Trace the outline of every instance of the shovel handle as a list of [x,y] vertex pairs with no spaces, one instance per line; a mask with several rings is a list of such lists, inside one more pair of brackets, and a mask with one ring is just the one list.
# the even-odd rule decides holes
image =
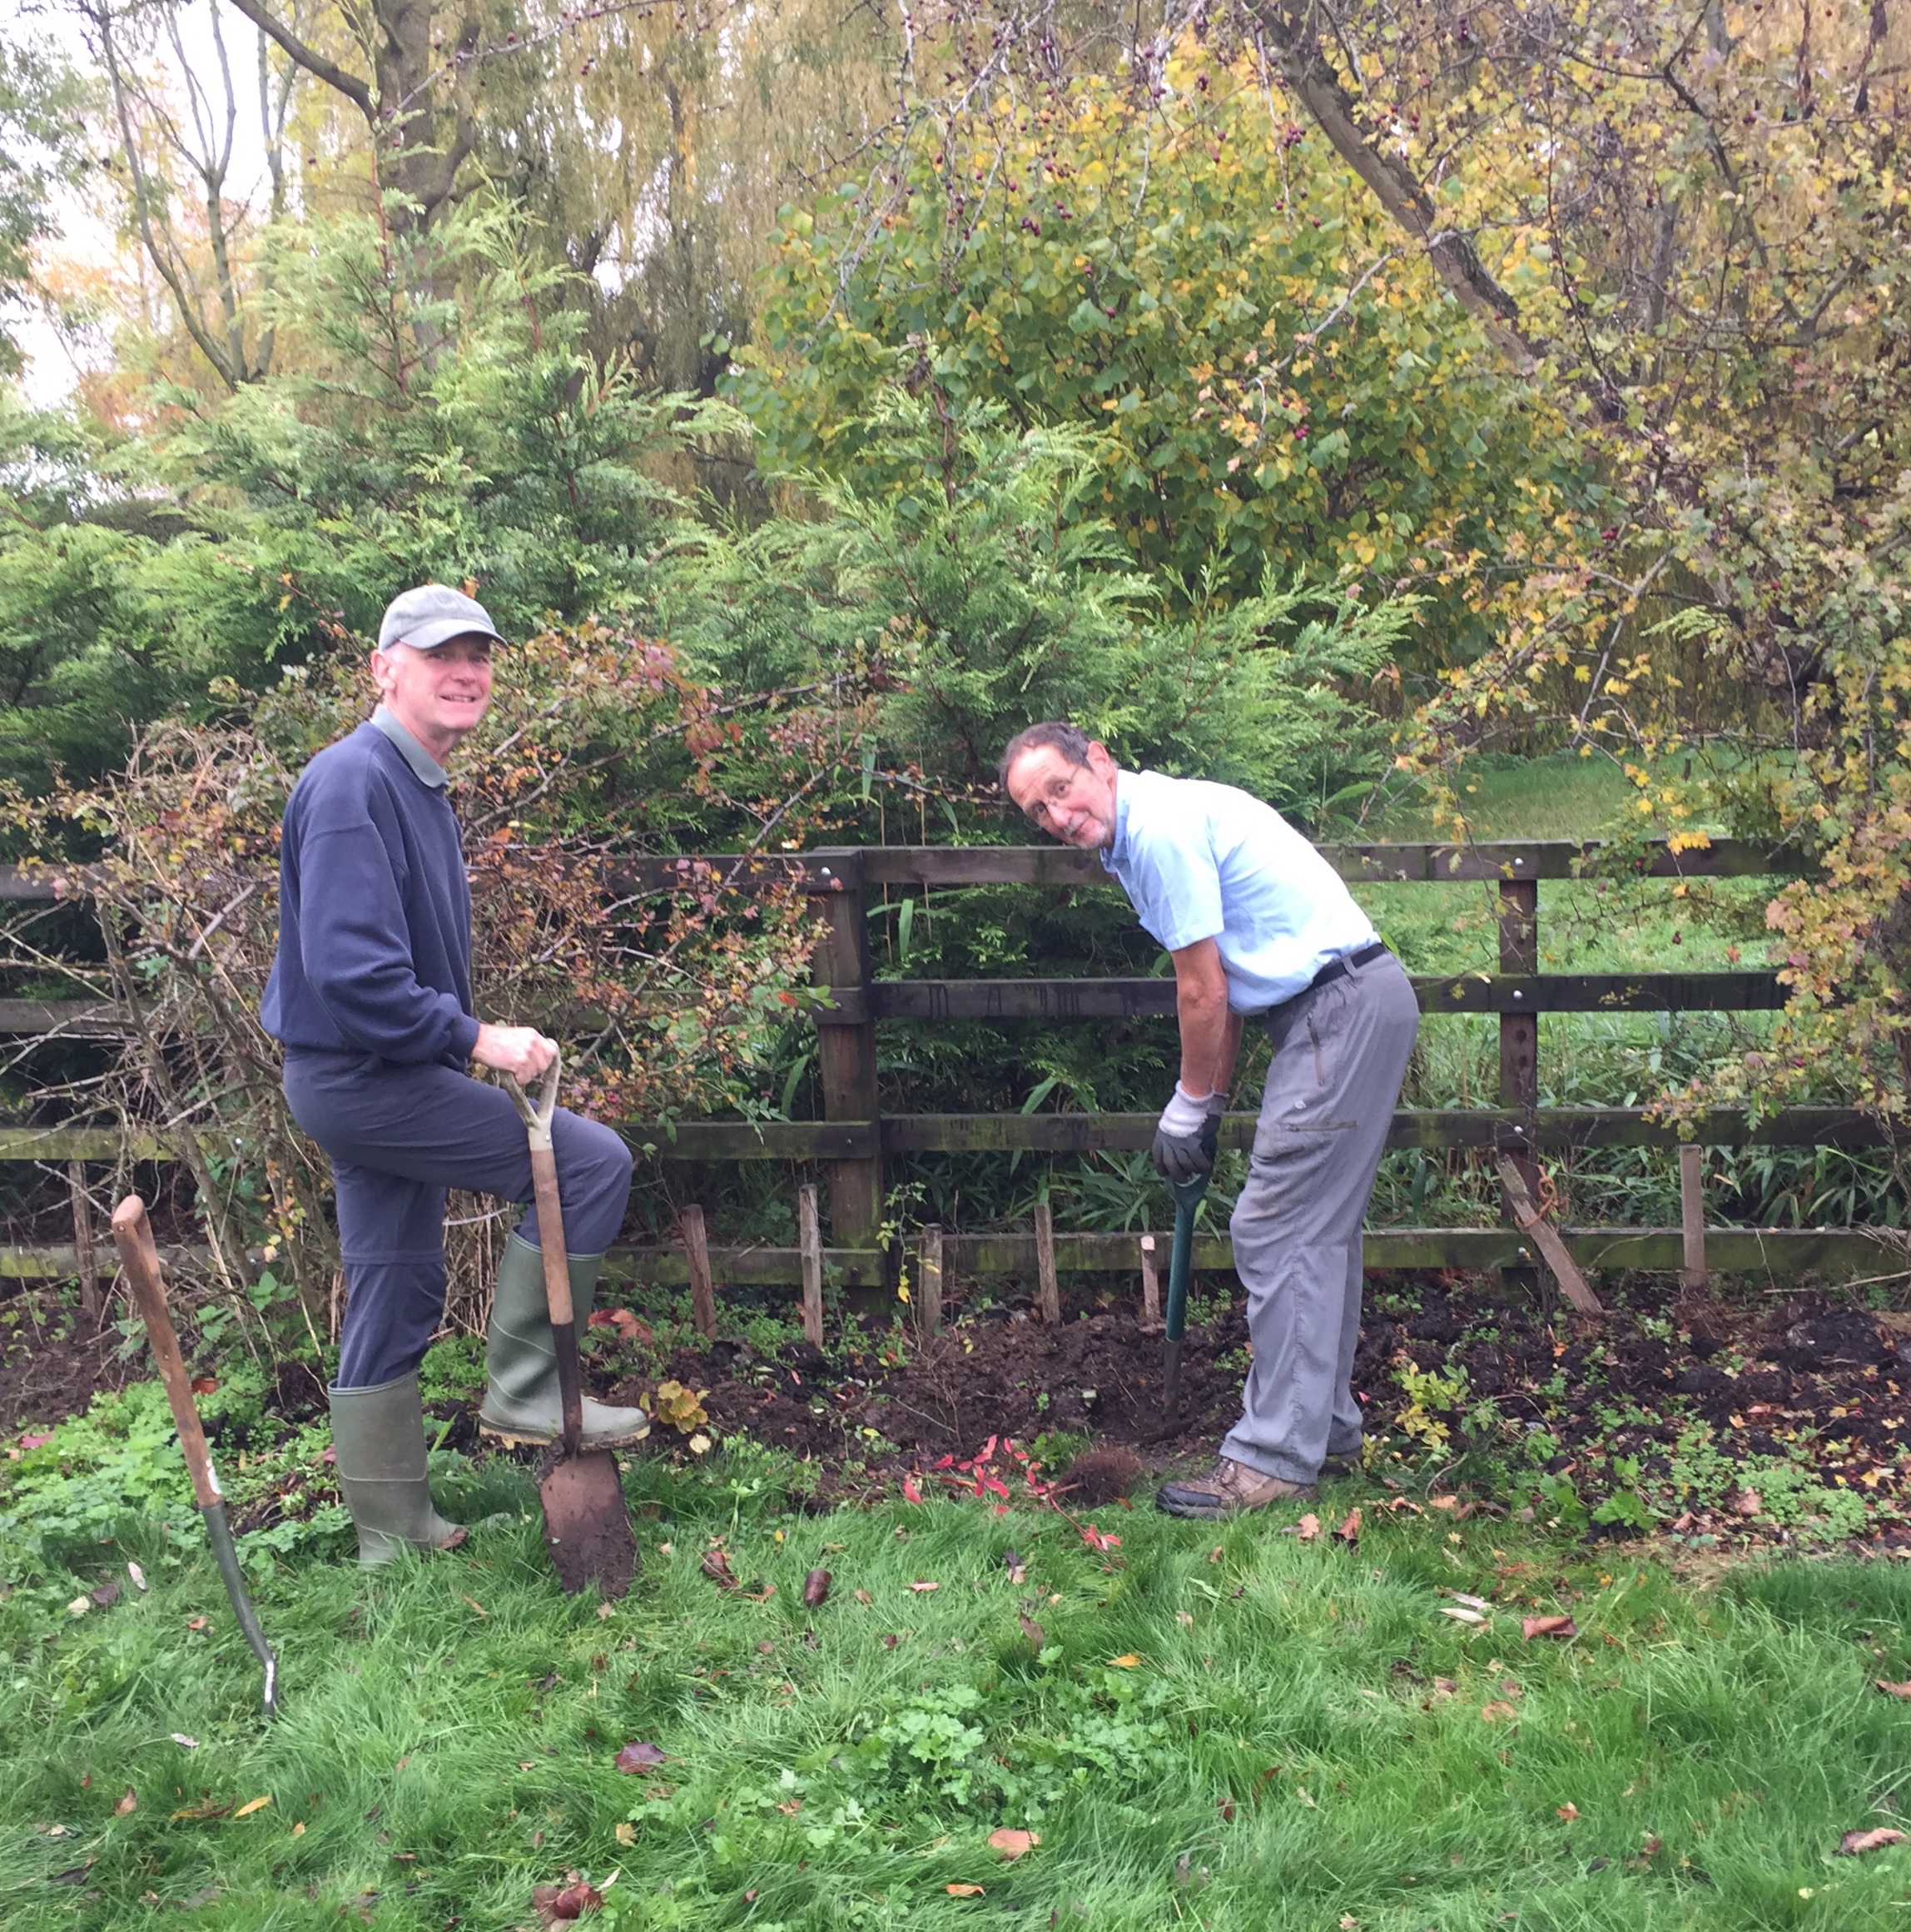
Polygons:
[[1206,1175],[1173,1185],[1175,1209],[1175,1219],[1171,1252],[1169,1293],[1164,1325],[1169,1341],[1179,1343],[1184,1334],[1187,1298],[1192,1270],[1192,1256],[1196,1214],[1209,1184]]
[[562,1062],[555,1055],[541,1081],[535,1103],[512,1076],[504,1076],[527,1127],[534,1196],[539,1214],[540,1247],[559,1389],[563,1447],[568,1456],[579,1453],[582,1433],[581,1382],[563,1220],[551,1135]]
[[121,1200],[112,1216],[112,1232],[165,1388],[199,1507],[203,1510],[221,1504],[223,1499],[192,1395],[190,1379],[169,1310],[144,1201],[135,1194]]

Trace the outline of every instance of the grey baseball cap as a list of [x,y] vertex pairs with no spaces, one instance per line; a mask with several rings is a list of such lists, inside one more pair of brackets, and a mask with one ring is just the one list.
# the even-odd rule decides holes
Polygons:
[[430,652],[457,637],[474,634],[487,636],[500,644],[507,642],[496,630],[484,608],[474,599],[444,585],[429,584],[404,592],[390,603],[381,621],[377,643],[381,650],[401,642],[417,650]]

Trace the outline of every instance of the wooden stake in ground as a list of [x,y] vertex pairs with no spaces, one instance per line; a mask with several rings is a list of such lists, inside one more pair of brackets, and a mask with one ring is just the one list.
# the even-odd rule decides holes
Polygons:
[[688,1204],[680,1211],[680,1227],[692,1292],[693,1324],[699,1334],[707,1338],[714,1338],[717,1332],[717,1319],[703,1213],[699,1205]]
[[1144,1234],[1139,1239],[1142,1288],[1142,1328],[1150,1330],[1159,1329],[1162,1324],[1159,1282],[1156,1262],[1156,1242],[1154,1234]]
[[1684,1267],[1680,1276],[1684,1291],[1699,1293],[1708,1291],[1710,1284],[1705,1252],[1705,1227],[1703,1189],[1703,1152],[1698,1145],[1688,1144],[1679,1148]]
[[939,1333],[942,1314],[943,1286],[943,1231],[940,1226],[926,1226],[921,1231],[917,1299],[918,1321],[923,1338],[931,1339]]
[[1059,1324],[1061,1319],[1056,1272],[1052,1207],[1045,1201],[1035,1206],[1035,1223],[1038,1271],[1038,1318],[1046,1324]]
[[67,1162],[67,1174],[82,1317],[88,1331],[97,1334],[102,1324],[102,1314],[89,1198],[87,1191],[84,1164],[77,1160]]
[[817,1188],[807,1184],[799,1188],[799,1242],[802,1276],[802,1324],[805,1338],[812,1345],[821,1348],[823,1339],[821,1243]]
[[1503,1154],[1497,1160],[1498,1170],[1515,1223],[1521,1231],[1531,1235],[1571,1306],[1582,1314],[1603,1317],[1605,1311],[1556,1230],[1538,1209],[1514,1160]]

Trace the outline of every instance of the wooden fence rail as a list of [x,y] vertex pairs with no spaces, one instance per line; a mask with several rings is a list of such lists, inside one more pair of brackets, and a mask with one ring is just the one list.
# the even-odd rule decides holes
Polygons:
[[[882,1115],[877,1091],[876,1027],[883,1021],[1084,1021],[1171,1016],[1176,1007],[1171,977],[937,980],[876,976],[868,935],[868,901],[873,888],[1117,888],[1095,854],[1049,847],[834,848],[792,855],[709,854],[620,861],[606,882],[620,893],[798,889],[818,900],[821,928],[807,1019],[816,1024],[824,1120],[815,1121],[687,1120],[622,1124],[627,1137],[671,1162],[777,1160],[823,1166],[832,1246],[821,1251],[824,1270],[851,1288],[891,1279],[896,1259],[879,1249],[886,1158],[926,1154],[1134,1150],[1149,1145],[1155,1116],[1139,1114]],[[1540,1108],[1537,1016],[1568,1012],[1770,1011],[1784,1005],[1784,991],[1773,971],[1550,975],[1538,971],[1538,883],[1599,876],[1698,879],[1797,875],[1808,869],[1795,853],[1720,838],[1620,847],[1580,841],[1329,844],[1318,849],[1353,882],[1494,885],[1498,896],[1498,971],[1416,977],[1415,991],[1427,1015],[1492,1013],[1500,1023],[1500,1105],[1495,1108],[1398,1110],[1389,1146],[1507,1154],[1531,1189],[1540,1154],[1604,1147],[1677,1145],[1677,1130],[1637,1108]],[[1770,1273],[1889,1273],[1904,1257],[1885,1239],[1857,1229],[1705,1229],[1710,1267]],[[1848,1109],[1796,1107],[1764,1119],[1720,1111],[1695,1124],[1693,1137],[1703,1146],[1874,1146],[1882,1138],[1875,1120]],[[1523,1267],[1531,1259],[1516,1229],[1376,1229],[1366,1237],[1368,1266]],[[169,1157],[163,1137],[103,1126],[0,1128],[0,1160],[62,1162]],[[1566,1247],[1581,1267],[1680,1268],[1686,1259],[1680,1229],[1564,1229]],[[0,1034],[112,1037],[119,1024],[110,1001],[0,1000]],[[1030,1271],[1036,1253],[1033,1236],[946,1234],[941,1252],[948,1274]],[[712,1270],[736,1284],[802,1281],[802,1250],[708,1249]],[[1058,1233],[1053,1244],[1058,1268],[1094,1271],[1138,1267],[1134,1236]],[[678,1248],[613,1251],[613,1271],[632,1279],[688,1280],[690,1265]],[[71,1272],[77,1251],[56,1247],[0,1250],[0,1275]],[[0,899],[51,902],[62,889],[52,873],[0,868]],[[1253,1115],[1228,1115],[1223,1145],[1251,1145]],[[1227,1243],[1209,1239],[1198,1252],[1202,1266],[1228,1265]]]

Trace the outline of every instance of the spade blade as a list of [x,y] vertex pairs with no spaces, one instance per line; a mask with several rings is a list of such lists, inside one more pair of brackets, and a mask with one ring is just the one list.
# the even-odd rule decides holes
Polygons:
[[576,1596],[594,1583],[606,1598],[622,1597],[630,1588],[641,1563],[615,1460],[609,1450],[588,1451],[571,1458],[562,1455],[560,1445],[553,1445],[540,1467],[539,1489],[543,1512],[544,1539],[565,1593]]

